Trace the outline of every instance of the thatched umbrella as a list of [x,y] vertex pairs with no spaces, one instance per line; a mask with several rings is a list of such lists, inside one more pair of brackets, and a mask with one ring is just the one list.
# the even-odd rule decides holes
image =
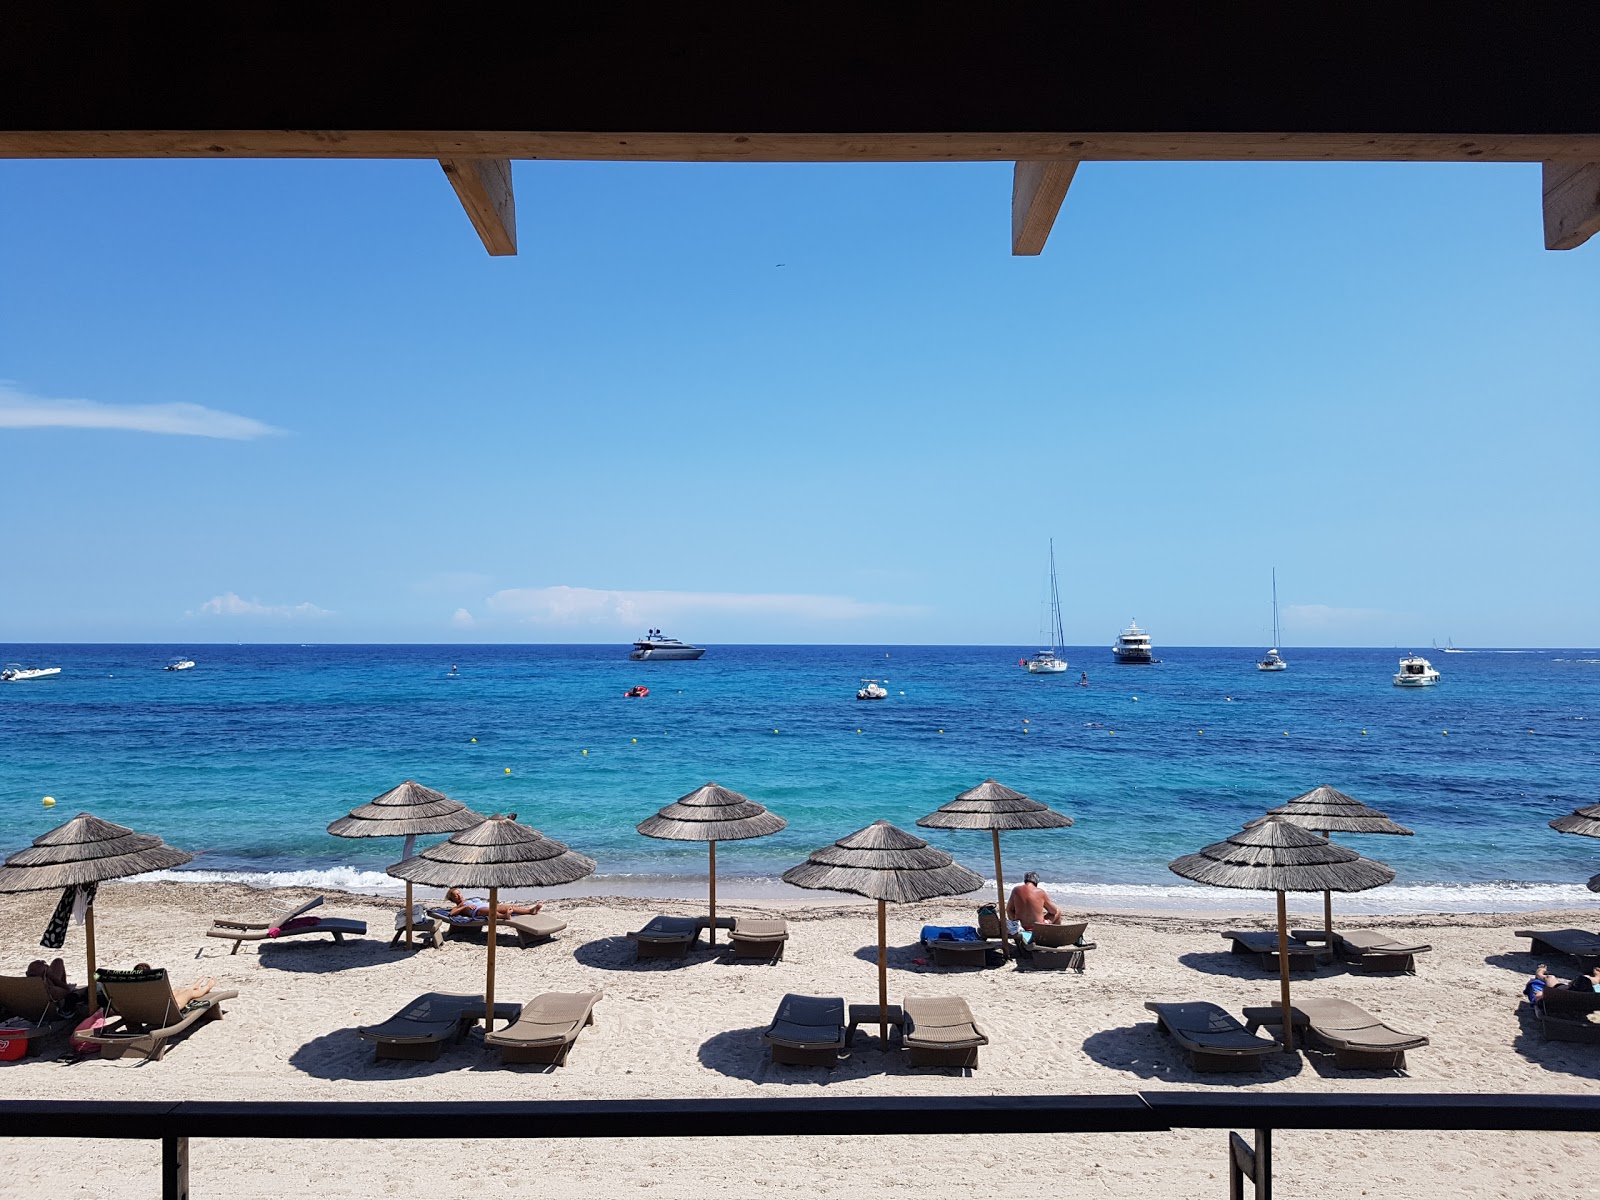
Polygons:
[[75,892],[81,890],[85,896],[84,919],[88,984],[94,996],[96,963],[94,933],[94,887],[102,882],[170,868],[192,861],[193,855],[165,844],[159,836],[142,834],[83,812],[68,822],[35,839],[31,847],[11,855],[0,868],[0,893],[64,889],[52,926],[59,922],[64,935],[66,917],[74,904]]
[[485,997],[485,1025],[492,1030],[494,1020],[494,992],[498,890],[502,887],[549,887],[573,882],[595,871],[595,861],[527,826],[518,824],[512,816],[493,815],[408,859],[386,869],[388,874],[405,880],[441,887],[484,888],[488,889],[487,962]]
[[877,900],[878,970],[881,1044],[887,1044],[886,902],[905,903],[972,892],[983,885],[982,877],[953,861],[952,855],[929,847],[925,841],[881,820],[814,852],[803,863],[782,874],[783,881],[807,889],[839,891],[861,895]]
[[967,830],[991,830],[996,879],[997,911],[1002,930],[1001,947],[1005,954],[1006,941],[1003,935],[1006,906],[999,835],[1001,831],[1051,829],[1071,827],[1074,820],[990,778],[979,785],[960,794],[951,802],[915,822],[920,827]]
[[[1582,807],[1567,815],[1550,821],[1549,827],[1560,832],[1600,838],[1600,804]],[[1587,886],[1590,891],[1600,893],[1600,873],[1587,881]]]
[[[416,836],[449,834],[467,829],[483,821],[483,816],[439,792],[408,779],[329,825],[326,831],[336,836],[354,838],[404,836],[405,840],[402,859],[413,857]],[[406,880],[405,927],[407,945],[413,944],[413,883]]]
[[1307,830],[1278,819],[1269,819],[1169,864],[1169,869],[1182,877],[1211,886],[1276,892],[1278,943],[1285,1050],[1293,1050],[1286,903],[1286,892],[1363,891],[1389,883],[1395,878],[1394,870]]
[[[1317,832],[1330,839],[1333,832],[1414,836],[1414,831],[1399,825],[1385,814],[1329,786],[1322,785],[1292,799],[1283,805],[1269,810],[1266,816],[1246,824],[1247,829],[1267,820],[1278,820]],[[1324,934],[1332,945],[1331,891],[1324,891]]]
[[716,943],[716,845],[718,841],[751,839],[782,831],[787,821],[739,793],[710,782],[694,790],[638,824],[637,831],[646,836],[663,839],[707,842],[709,849],[709,942]]

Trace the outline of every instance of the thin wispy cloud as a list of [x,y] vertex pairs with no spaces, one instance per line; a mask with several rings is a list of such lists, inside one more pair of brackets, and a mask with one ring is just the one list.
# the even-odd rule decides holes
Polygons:
[[484,604],[491,614],[531,624],[555,626],[661,624],[684,615],[713,616],[766,617],[795,621],[839,622],[874,618],[916,616],[927,611],[924,607],[855,600],[849,597],[807,594],[707,592],[656,590],[612,590],[560,585],[540,588],[504,589],[489,596]]
[[476,623],[472,613],[465,608],[458,608],[451,617],[450,624],[457,628],[472,628]]
[[282,620],[319,619],[334,615],[332,611],[308,602],[296,604],[267,604],[254,599],[245,599],[233,592],[227,592],[213,597],[202,604],[196,612],[189,614],[207,617],[262,618]]
[[38,397],[21,391],[11,384],[0,382],[0,428],[59,428],[127,431],[233,440],[251,440],[283,432],[254,418],[184,402],[138,405],[115,405],[91,400]]
[[1283,607],[1283,622],[1288,628],[1300,630],[1336,630],[1364,626],[1391,619],[1392,614],[1378,609],[1351,607],[1340,607],[1321,604],[1298,604]]

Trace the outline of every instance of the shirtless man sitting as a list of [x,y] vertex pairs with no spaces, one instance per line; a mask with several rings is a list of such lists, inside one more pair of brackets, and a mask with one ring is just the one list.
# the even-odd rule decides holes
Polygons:
[[[468,916],[476,919],[487,920],[489,913],[488,901],[480,897],[465,897],[460,888],[451,888],[446,893],[446,898],[453,907],[449,910],[451,916]],[[534,915],[540,912],[543,904],[521,905],[503,903],[496,905],[496,920],[505,920],[518,915]]]
[[1015,935],[1030,933],[1038,923],[1060,924],[1061,913],[1043,889],[1039,887],[1039,874],[1030,870],[1024,877],[1024,882],[1013,889],[1006,905],[1006,915],[1008,919],[1008,930]]

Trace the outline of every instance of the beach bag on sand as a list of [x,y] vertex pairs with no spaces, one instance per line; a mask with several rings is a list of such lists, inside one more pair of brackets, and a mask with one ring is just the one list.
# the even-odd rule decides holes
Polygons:
[[100,1053],[101,1048],[100,1044],[81,1040],[76,1034],[96,1033],[107,1024],[104,1008],[96,1010],[76,1027],[70,1043],[70,1052],[80,1055],[91,1055]]
[[977,911],[978,923],[978,930],[981,936],[986,939],[1000,938],[1002,934],[1001,926],[996,905],[991,903],[982,905]]

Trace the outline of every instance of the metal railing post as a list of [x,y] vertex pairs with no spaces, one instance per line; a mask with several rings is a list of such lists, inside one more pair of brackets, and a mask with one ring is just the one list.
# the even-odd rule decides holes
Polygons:
[[189,1200],[189,1141],[188,1136],[162,1135],[162,1200]]

